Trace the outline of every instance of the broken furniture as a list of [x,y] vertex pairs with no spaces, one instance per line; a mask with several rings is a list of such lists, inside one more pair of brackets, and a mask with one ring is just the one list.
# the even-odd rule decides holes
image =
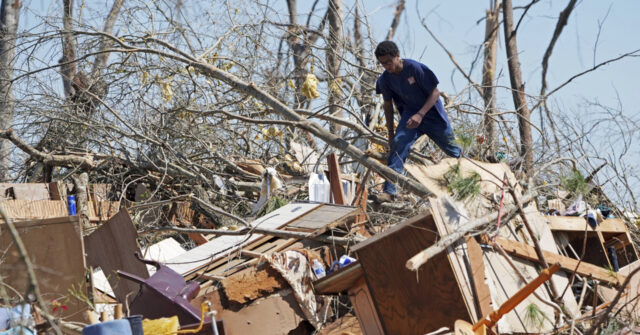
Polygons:
[[136,258],[142,263],[152,265],[156,267],[156,272],[149,278],[145,279],[133,274],[118,270],[117,275],[140,285],[140,289],[137,295],[133,299],[129,307],[130,314],[142,314],[145,318],[154,319],[177,315],[181,324],[188,324],[199,323],[201,319],[200,311],[190,304],[190,300],[196,297],[199,291],[200,287],[198,283],[191,281],[187,283],[184,281],[183,277],[168,267],[157,262],[142,259],[138,253],[135,253]]
[[466,302],[459,287],[452,267],[445,253],[439,254],[422,267],[417,274],[406,268],[405,264],[408,259],[423,249],[435,243],[439,237],[431,213],[427,212],[397,225],[353,247],[358,261],[351,264],[315,282],[314,286],[317,294],[328,294],[348,291],[362,330],[365,335],[380,334],[424,334],[452,324],[459,319],[471,321],[470,307]]

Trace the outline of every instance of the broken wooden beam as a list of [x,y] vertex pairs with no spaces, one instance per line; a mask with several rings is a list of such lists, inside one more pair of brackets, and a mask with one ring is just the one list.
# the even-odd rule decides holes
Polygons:
[[[546,258],[550,263],[559,263],[563,269],[571,272],[575,271],[580,275],[585,276],[589,276],[599,281],[612,284],[617,286],[624,281],[626,277],[598,266],[571,258],[563,256],[547,251],[543,251]],[[523,243],[497,237],[496,241],[506,252],[514,256],[532,261],[537,261],[538,257],[533,247]]]
[[[443,236],[439,241],[428,248],[425,249],[411,258],[406,263],[406,267],[413,271],[418,271],[421,265],[425,264],[430,259],[443,251],[465,235],[473,230],[477,230],[483,228],[487,225],[496,221],[499,213],[495,212],[484,217],[469,221],[469,222],[459,227],[459,229],[452,233],[446,236]],[[501,216],[503,220],[507,221],[516,213],[517,208],[514,204],[504,208]],[[531,201],[536,194],[534,193],[529,193],[521,197],[520,202],[523,206],[524,205]]]
[[343,188],[342,183],[339,163],[337,157],[335,153],[330,153],[327,157],[329,170],[329,174],[331,194],[333,195],[333,203],[341,205],[348,205],[345,197]]

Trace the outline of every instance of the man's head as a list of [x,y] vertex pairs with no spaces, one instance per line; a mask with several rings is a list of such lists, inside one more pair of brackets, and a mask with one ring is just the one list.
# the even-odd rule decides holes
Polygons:
[[399,49],[395,43],[391,41],[384,41],[379,43],[375,50],[375,55],[379,63],[383,66],[386,71],[393,73],[399,73],[402,69],[402,61],[400,57]]

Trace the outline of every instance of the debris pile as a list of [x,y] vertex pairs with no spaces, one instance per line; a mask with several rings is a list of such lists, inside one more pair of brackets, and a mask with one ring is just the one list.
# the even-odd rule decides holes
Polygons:
[[[446,159],[435,165],[407,165],[408,173],[434,195],[427,199],[404,198],[389,207],[367,199],[368,192],[377,192],[367,171],[358,178],[341,175],[337,157],[329,155],[328,173],[310,173],[298,178],[249,161],[235,164],[243,173],[261,178],[234,190],[217,189],[256,200],[245,208],[243,218],[217,206],[209,192],[180,195],[151,191],[146,184],[133,185],[118,194],[114,185],[88,184],[86,204],[78,203],[77,215],[73,215],[70,187],[62,184],[0,184],[0,207],[4,213],[0,231],[2,299],[0,330],[97,334],[350,334],[503,333],[586,333],[614,328],[617,316],[638,317],[638,254],[630,222],[604,205],[592,209],[580,198],[554,198],[541,205],[536,194],[524,190],[507,165],[483,163],[467,159]],[[415,215],[402,218],[407,206]],[[380,223],[384,218],[401,223]]]

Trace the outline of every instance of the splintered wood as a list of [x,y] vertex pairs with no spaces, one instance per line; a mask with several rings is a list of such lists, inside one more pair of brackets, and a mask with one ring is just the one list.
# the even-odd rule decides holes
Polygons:
[[268,295],[283,288],[288,287],[287,283],[280,274],[265,263],[255,267],[251,267],[241,271],[228,277],[221,281],[222,286],[226,295],[230,302],[241,304],[247,303],[263,296]]

